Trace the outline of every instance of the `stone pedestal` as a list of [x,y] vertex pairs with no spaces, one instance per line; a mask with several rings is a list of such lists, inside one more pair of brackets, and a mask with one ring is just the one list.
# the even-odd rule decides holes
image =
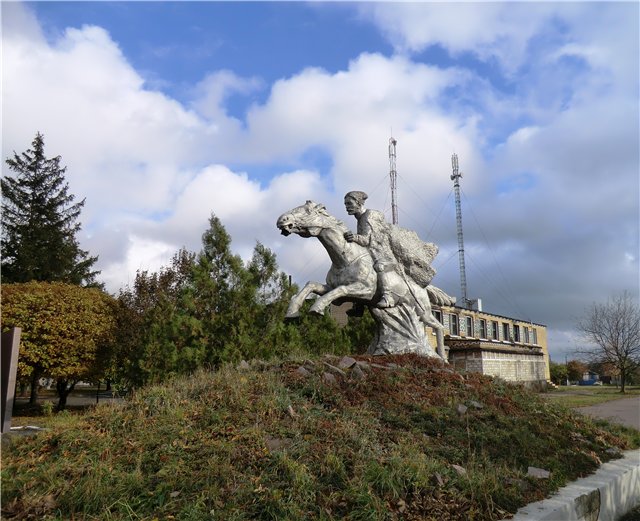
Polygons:
[[424,326],[411,305],[401,304],[391,308],[381,309],[374,307],[369,308],[376,323],[377,330],[368,350],[368,354],[375,355],[404,354],[412,353],[424,356],[441,358],[430,345],[426,335]]
[[1,432],[4,433],[10,430],[12,413],[15,395],[15,390],[18,358],[19,344],[21,332],[21,328],[13,328],[6,332],[2,333],[0,345],[1,357]]

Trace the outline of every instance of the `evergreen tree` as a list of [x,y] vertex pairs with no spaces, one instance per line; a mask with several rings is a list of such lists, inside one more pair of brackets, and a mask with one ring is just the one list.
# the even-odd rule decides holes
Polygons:
[[304,313],[299,323],[285,323],[284,318],[289,300],[299,289],[294,285],[290,285],[285,274],[279,271],[275,254],[258,242],[251,259],[246,263],[231,251],[231,237],[218,217],[212,214],[209,220],[209,227],[202,236],[202,249],[198,255],[181,249],[170,265],[155,273],[138,272],[133,288],[127,288],[119,294],[117,350],[111,364],[114,379],[126,381],[127,385],[136,387],[152,382],[157,382],[176,374],[189,373],[199,367],[217,367],[224,363],[257,358],[266,359],[296,353],[350,353],[352,341],[365,348],[370,340],[366,331],[366,318],[349,328],[340,328],[331,316],[317,317]]
[[157,382],[174,374],[187,373],[204,365],[206,343],[200,321],[196,315],[191,280],[196,255],[182,248],[173,258],[171,264],[154,273],[143,271],[137,273],[133,288],[124,288],[119,295],[117,348],[110,363],[112,370],[112,378],[130,387],[136,387],[149,382]]
[[31,148],[19,155],[14,152],[14,157],[6,160],[10,169],[16,173],[15,177],[7,176],[1,180],[2,196],[2,282],[56,281],[74,284],[93,285],[98,271],[91,271],[96,259],[80,248],[75,236],[81,228],[78,218],[85,201],[73,203],[75,196],[70,194],[64,175],[67,168],[60,165],[61,157],[46,158],[44,152],[44,136],[37,132]]

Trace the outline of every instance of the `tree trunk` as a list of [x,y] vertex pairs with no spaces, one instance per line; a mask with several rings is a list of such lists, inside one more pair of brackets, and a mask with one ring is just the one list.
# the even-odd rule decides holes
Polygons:
[[29,405],[35,405],[37,400],[39,383],[40,376],[40,372],[34,370],[32,374],[31,381],[30,397],[29,401]]
[[626,381],[625,383],[626,377],[626,369],[621,367],[620,374],[621,384],[620,382],[621,388],[620,393],[625,394],[625,387]]
[[68,380],[60,379],[56,381],[56,387],[57,393],[59,397],[59,401],[57,407],[57,411],[62,411],[66,407],[67,399],[69,395],[73,390],[77,382],[73,381],[69,384]]

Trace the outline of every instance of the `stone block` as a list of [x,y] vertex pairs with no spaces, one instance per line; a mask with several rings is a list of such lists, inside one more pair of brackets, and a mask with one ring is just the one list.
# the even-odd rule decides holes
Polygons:
[[1,335],[0,347],[1,355],[1,433],[10,431],[12,413],[15,396],[16,375],[17,371],[18,357],[21,329],[19,328],[13,328]]

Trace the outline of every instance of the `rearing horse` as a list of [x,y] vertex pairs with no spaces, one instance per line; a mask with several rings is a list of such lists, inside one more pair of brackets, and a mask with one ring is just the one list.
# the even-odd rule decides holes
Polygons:
[[[287,312],[286,318],[296,318],[304,301],[312,294],[320,296],[310,308],[310,312],[322,315],[330,304],[338,299],[365,303],[374,312],[374,318],[381,319],[394,312],[392,307],[387,310],[375,309],[374,304],[379,297],[378,278],[373,266],[373,260],[368,249],[354,242],[348,242],[343,236],[348,230],[346,225],[328,213],[323,205],[309,200],[303,205],[295,208],[277,218],[277,226],[283,235],[297,234],[302,237],[316,237],[326,249],[332,262],[325,284],[310,281],[291,299]],[[444,359],[444,327],[433,315],[428,291],[406,276],[393,271],[392,276],[393,291],[401,297],[398,306],[411,308],[423,324],[432,328],[436,332],[439,356]],[[392,329],[402,330],[402,324],[397,319],[392,317]]]

